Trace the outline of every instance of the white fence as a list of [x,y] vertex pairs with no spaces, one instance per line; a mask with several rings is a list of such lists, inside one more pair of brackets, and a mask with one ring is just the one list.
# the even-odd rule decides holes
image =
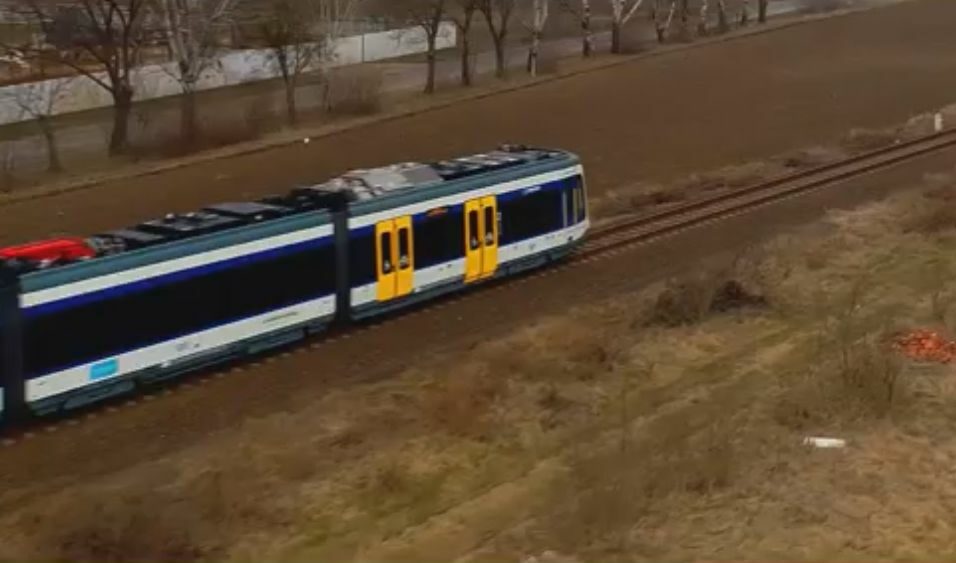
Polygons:
[[[63,114],[112,106],[112,101],[108,92],[89,78],[81,76],[73,78],[62,78],[4,87],[0,87],[0,125],[32,120],[31,112],[25,110],[24,105],[36,110],[52,108],[51,115]],[[345,37],[337,40],[333,50],[331,66],[341,66],[388,59],[425,52],[427,48],[426,38],[423,28],[416,27]],[[220,57],[202,76],[198,85],[198,90],[207,90],[251,82],[273,79],[281,75],[268,50],[251,50],[231,51]],[[137,69],[135,79],[135,100],[140,101],[181,94],[175,62],[160,65],[149,65]],[[438,36],[437,49],[453,48],[456,43],[456,28],[452,22],[443,22]]]

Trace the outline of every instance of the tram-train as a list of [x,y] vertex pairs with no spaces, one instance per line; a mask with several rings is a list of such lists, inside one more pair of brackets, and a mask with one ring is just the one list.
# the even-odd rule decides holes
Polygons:
[[506,145],[491,152],[427,164],[407,163],[353,171],[321,184],[294,188],[289,194],[248,202],[222,204],[84,238],[59,238],[0,249],[0,369],[4,420],[48,414],[85,405],[196,369],[293,342],[337,323],[355,322],[494,278],[509,275],[562,258],[584,237],[589,225],[584,173],[579,157],[567,151]]

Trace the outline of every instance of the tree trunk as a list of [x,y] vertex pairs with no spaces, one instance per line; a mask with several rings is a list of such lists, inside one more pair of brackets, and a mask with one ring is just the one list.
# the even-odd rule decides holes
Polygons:
[[506,78],[507,74],[507,71],[505,59],[505,51],[504,38],[496,35],[493,39],[495,51],[496,73],[497,78],[502,79]]
[[582,32],[582,55],[586,58],[591,57],[593,53],[593,36],[591,28],[591,17],[590,0],[584,0],[582,8],[582,16],[581,20]]
[[701,4],[697,32],[699,36],[703,37],[707,35],[707,24],[709,4],[708,0],[701,0]]
[[290,77],[285,80],[285,92],[287,111],[287,121],[290,126],[295,126],[298,118],[295,95],[295,83]]
[[758,23],[766,23],[767,19],[768,4],[768,0],[758,0]]
[[58,146],[53,125],[47,116],[41,115],[36,118],[37,124],[40,129],[46,143],[48,160],[48,172],[56,174],[62,172],[63,168]]
[[462,39],[461,56],[461,86],[468,87],[473,84],[471,56],[470,30],[473,16],[473,12],[467,12],[464,17],[463,23],[459,27],[460,34]]
[[616,19],[612,21],[612,31],[611,52],[614,54],[620,54],[622,51],[622,23]]
[[128,135],[129,125],[129,119],[132,108],[132,101],[133,93],[132,88],[125,84],[121,83],[116,85],[113,93],[114,105],[112,130],[110,138],[109,153],[112,156],[124,154],[129,149],[129,139]]
[[680,35],[681,41],[690,41],[689,12],[688,0],[680,0]]
[[53,174],[58,174],[63,171],[63,161],[60,160],[60,148],[56,142],[56,134],[53,130],[53,124],[47,116],[42,115],[37,117],[37,124],[43,134],[43,140],[46,141],[47,171]]
[[436,72],[436,34],[430,32],[427,42],[427,51],[426,55],[427,65],[427,75],[426,84],[424,90],[424,94],[432,94],[435,92]]
[[532,32],[532,39],[528,54],[527,67],[527,72],[533,77],[537,77],[539,52],[540,46],[540,32],[536,30]]
[[471,50],[470,39],[466,32],[463,32],[462,40],[461,61],[461,82],[462,86],[468,87],[473,84],[472,76],[471,57]]
[[747,26],[749,23],[749,11],[748,0],[744,0],[742,4],[740,19],[740,26]]
[[723,34],[728,32],[730,27],[728,21],[727,14],[726,5],[724,0],[718,0],[717,4],[718,10],[718,27],[719,33]]
[[196,93],[192,84],[188,85],[183,83],[183,93],[180,100],[180,116],[181,120],[180,125],[181,138],[184,143],[191,144],[195,142],[199,136],[197,105]]

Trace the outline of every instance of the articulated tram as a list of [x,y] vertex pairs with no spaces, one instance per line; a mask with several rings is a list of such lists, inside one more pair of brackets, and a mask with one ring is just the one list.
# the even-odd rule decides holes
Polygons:
[[321,331],[333,323],[355,322],[492,279],[546,264],[566,255],[584,236],[589,225],[583,169],[578,157],[566,151],[505,145],[491,152],[427,164],[407,163],[350,172],[321,184],[299,187],[286,194],[251,202],[220,204],[89,237],[49,240],[0,249],[0,387],[4,419],[68,410],[203,367],[293,342]]

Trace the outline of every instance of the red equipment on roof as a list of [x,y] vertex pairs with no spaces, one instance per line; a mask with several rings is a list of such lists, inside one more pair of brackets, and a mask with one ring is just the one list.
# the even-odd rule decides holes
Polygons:
[[11,260],[16,259],[34,261],[59,260],[72,260],[96,257],[96,251],[88,245],[84,239],[78,238],[61,238],[15,246],[0,249],[0,259]]

